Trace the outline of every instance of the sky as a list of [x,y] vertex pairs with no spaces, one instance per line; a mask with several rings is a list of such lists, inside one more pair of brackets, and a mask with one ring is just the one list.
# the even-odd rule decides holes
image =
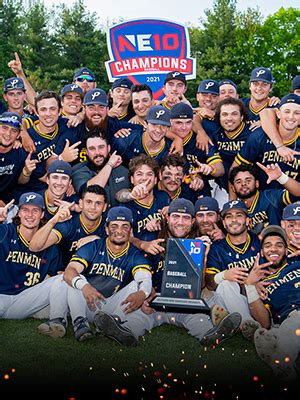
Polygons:
[[[85,4],[91,12],[96,12],[99,18],[99,23],[105,26],[111,26],[114,22],[118,22],[120,17],[126,20],[146,18],[156,18],[165,19],[183,24],[188,24],[199,25],[199,18],[205,17],[204,10],[212,8],[214,0],[110,0],[84,0]],[[246,0],[237,0],[237,9],[243,11],[249,7],[254,8],[258,7],[264,17],[277,11],[281,7],[287,8],[292,7],[297,8],[299,4],[299,0]],[[45,5],[64,3],[70,6],[75,0],[64,0],[60,1],[44,0]]]

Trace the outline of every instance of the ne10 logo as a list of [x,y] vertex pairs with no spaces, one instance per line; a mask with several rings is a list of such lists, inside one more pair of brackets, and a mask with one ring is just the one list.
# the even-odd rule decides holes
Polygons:
[[107,35],[107,41],[110,60],[106,62],[106,66],[108,77],[111,82],[120,77],[126,77],[132,80],[136,84],[140,84],[147,83],[152,89],[154,94],[154,98],[160,98],[163,94],[161,89],[164,83],[165,76],[168,72],[177,71],[185,74],[187,79],[191,79],[195,78],[195,72],[196,64],[195,59],[190,57],[190,45],[188,31],[184,26],[174,22],[162,20],[145,19],[141,20],[134,20],[115,25],[108,30]]

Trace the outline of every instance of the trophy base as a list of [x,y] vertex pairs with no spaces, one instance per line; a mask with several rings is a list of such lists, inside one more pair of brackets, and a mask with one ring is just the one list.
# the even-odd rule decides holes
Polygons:
[[200,313],[209,314],[210,316],[211,310],[203,299],[192,299],[165,297],[159,295],[153,299],[150,303],[151,307],[158,311],[167,312],[174,312],[191,314]]

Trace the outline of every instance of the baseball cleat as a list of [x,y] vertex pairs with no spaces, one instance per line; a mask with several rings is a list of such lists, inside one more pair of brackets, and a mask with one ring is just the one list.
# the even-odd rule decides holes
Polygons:
[[120,344],[127,346],[137,346],[138,342],[137,340],[131,331],[122,325],[122,323],[119,318],[119,317],[104,313],[103,311],[98,311],[94,317],[94,322],[97,328],[98,332],[116,341]]
[[52,319],[47,322],[40,324],[37,329],[38,329],[38,333],[55,338],[60,338],[64,337],[66,333],[67,323],[65,319],[63,318],[54,318],[56,319]]
[[88,322],[87,318],[81,317],[77,317],[73,324],[74,326],[74,332],[76,340],[80,342],[86,341],[92,338],[93,338],[94,335],[92,331]]
[[208,331],[200,341],[201,344],[205,346],[212,347],[216,346],[225,340],[234,336],[238,332],[241,322],[242,318],[240,314],[235,312],[228,315],[220,322],[218,326],[215,327]]
[[229,313],[225,308],[219,305],[216,304],[212,307],[211,312],[211,317],[212,323],[214,326],[218,326],[219,324]]
[[257,329],[261,328],[261,326],[259,322],[252,320],[244,320],[241,325],[240,329],[242,334],[245,339],[253,342],[254,340],[254,335],[257,330]]
[[[283,356],[279,357],[277,337],[274,333],[263,328],[260,328],[255,332],[254,337],[254,341],[256,350],[258,355],[264,362],[270,366],[274,373],[277,378],[283,381],[292,381],[297,379],[297,374],[294,363],[289,361],[289,357],[284,357]],[[285,358],[288,360],[285,362]]]

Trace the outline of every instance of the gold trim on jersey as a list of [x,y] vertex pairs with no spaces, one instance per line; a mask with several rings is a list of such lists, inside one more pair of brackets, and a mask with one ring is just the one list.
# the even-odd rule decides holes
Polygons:
[[210,268],[206,268],[205,273],[213,275],[215,275],[215,274],[220,272],[220,270],[216,268],[212,267],[208,267]]
[[94,228],[90,229],[88,229],[86,225],[84,223],[82,219],[82,213],[79,218],[80,222],[81,225],[85,233],[89,234],[92,233],[97,230],[101,223],[102,219],[102,215],[101,215],[97,224]]
[[122,120],[124,117],[128,115],[128,114],[127,110],[126,112],[118,117],[118,120]]
[[39,130],[37,126],[40,121],[38,120],[36,121],[35,121],[32,127],[38,134],[44,138],[49,139],[47,140],[52,140],[57,136],[59,129],[58,124],[56,124],[54,132],[51,135],[47,134],[44,133]]
[[138,200],[134,200],[135,203],[144,208],[146,208],[150,209],[152,206],[154,202],[154,195],[152,195],[152,197],[151,201],[147,204],[148,203],[143,203],[142,201]]
[[[170,196],[172,200],[176,199],[180,196],[182,189],[180,185],[179,187],[175,193],[174,195]],[[162,190],[161,182],[158,182],[158,186],[157,184],[158,190],[162,191],[166,191],[163,189]],[[170,195],[168,192],[167,193]]]
[[288,190],[285,189],[283,193],[283,195],[282,199],[284,204],[287,205],[291,204],[292,202],[290,198],[290,194]]
[[108,242],[108,238],[106,238],[106,243],[107,251],[108,255],[114,259],[114,260],[121,257],[127,253],[130,245],[130,244],[128,241],[126,248],[121,251],[118,253],[114,253],[110,248]]
[[300,128],[297,128],[297,130],[294,137],[290,140],[285,142],[284,140],[283,143],[286,146],[288,146],[296,142],[300,135]]
[[277,278],[283,269],[289,265],[287,262],[280,268],[275,272],[273,273],[275,274],[270,275],[262,280],[266,281],[269,281],[271,279]]
[[247,233],[247,238],[245,243],[242,249],[238,247],[232,243],[229,237],[229,234],[227,234],[225,240],[226,238],[226,241],[232,249],[233,248],[237,253],[244,254],[246,252],[250,244],[251,240],[249,233],[248,235]]
[[165,102],[162,102],[161,105],[167,109],[170,110],[172,109],[168,106],[167,105]]
[[289,254],[293,254],[295,252],[299,250],[300,249],[291,244],[289,244],[287,249]]
[[248,209],[248,213],[253,213],[254,210],[257,204],[260,194],[260,193],[257,189],[257,191],[253,200],[250,207]]
[[249,108],[252,113],[256,115],[258,115],[260,111],[261,111],[269,105],[269,98],[266,103],[260,108],[256,110],[254,109],[252,105],[251,100],[250,100],[249,104]]
[[183,146],[185,146],[191,139],[194,133],[192,130],[191,130],[187,137],[185,138],[183,142]]
[[152,156],[150,157],[155,157],[163,151],[165,147],[165,140],[164,137],[162,141],[162,145],[161,147],[158,151],[154,152],[150,152],[146,145],[144,137],[144,133],[142,136],[142,144],[145,151],[147,155]]
[[58,239],[59,239],[57,243],[59,243],[62,239],[63,238],[62,235],[57,229],[53,228],[52,231],[53,233],[57,235]]
[[82,258],[80,258],[75,255],[71,258],[70,262],[78,262],[82,264],[83,264],[83,266],[87,268],[88,266],[88,265],[87,261]]
[[20,227],[18,227],[17,230],[19,237],[25,246],[29,248],[29,243],[26,239],[22,234],[20,230]]
[[59,207],[56,207],[55,211],[52,211],[49,205],[48,190],[46,190],[45,193],[45,203],[47,210],[51,215],[55,215]]
[[145,270],[149,272],[151,271],[151,269],[149,265],[142,264],[144,265],[139,265],[133,268],[132,273],[133,276],[138,270]]
[[245,159],[239,154],[241,153],[238,153],[235,158],[234,161],[239,165],[243,164],[252,165],[252,163]]
[[227,137],[228,138],[232,140],[236,138],[244,129],[245,128],[245,124],[243,121],[240,125],[235,131],[231,132],[230,133],[230,134],[224,131],[224,132]]

